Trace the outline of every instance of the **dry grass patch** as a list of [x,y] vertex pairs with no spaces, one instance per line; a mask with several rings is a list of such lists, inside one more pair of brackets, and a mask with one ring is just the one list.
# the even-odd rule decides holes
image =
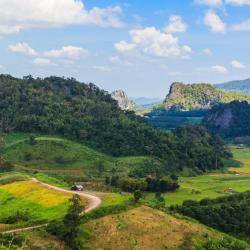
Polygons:
[[112,215],[90,222],[86,225],[84,227],[94,234],[94,238],[88,241],[90,249],[117,249],[121,250],[134,249],[152,250],[169,249],[178,249],[186,241],[187,237],[192,245],[192,237],[197,237],[201,239],[209,234],[212,235],[211,232],[201,225],[178,219],[163,212],[144,206],[142,207],[136,208],[118,215]]

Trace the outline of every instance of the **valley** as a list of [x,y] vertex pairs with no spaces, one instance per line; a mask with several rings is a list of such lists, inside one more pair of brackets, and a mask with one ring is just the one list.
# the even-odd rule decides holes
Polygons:
[[[214,229],[214,224],[205,224],[212,227],[207,227],[192,219],[178,213],[185,204],[193,203],[198,204],[208,200],[215,201],[219,198],[225,198],[240,194],[245,195],[249,189],[250,173],[250,148],[246,145],[230,145],[204,127],[193,123],[203,123],[202,117],[207,114],[203,110],[175,111],[166,117],[163,113],[163,122],[169,122],[168,130],[163,125],[162,130],[153,128],[144,117],[138,116],[127,108],[120,108],[111,95],[101,90],[97,86],[80,83],[75,80],[53,77],[42,79],[25,78],[19,79],[8,76],[0,76],[0,84],[3,88],[1,103],[11,110],[1,109],[0,121],[2,125],[0,140],[0,234],[0,248],[20,249],[24,246],[28,249],[139,249],[186,249],[204,249],[211,250],[210,246],[223,246],[225,250],[232,246],[238,249],[249,249],[247,238],[230,231],[228,235]],[[119,99],[122,105],[131,105],[124,92],[117,93],[126,98],[125,102]],[[25,102],[23,96],[29,99],[29,105]],[[45,237],[48,241],[42,242]]]

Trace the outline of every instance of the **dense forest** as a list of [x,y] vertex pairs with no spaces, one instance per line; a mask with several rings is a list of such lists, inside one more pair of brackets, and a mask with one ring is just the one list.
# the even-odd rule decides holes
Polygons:
[[36,132],[60,135],[70,139],[76,140],[88,146],[110,154],[116,156],[139,155],[149,155],[164,159],[167,168],[180,169],[184,167],[188,167],[204,171],[208,169],[213,169],[223,167],[222,158],[230,156],[223,142],[216,137],[210,135],[205,128],[198,126],[193,126],[181,127],[170,133],[164,133],[157,129],[152,128],[143,118],[136,116],[134,112],[128,111],[122,111],[108,93],[93,84],[87,84],[81,83],[73,79],[68,79],[56,77],[51,77],[43,79],[39,78],[35,79],[30,76],[18,79],[8,75],[0,75],[0,132],[5,133],[14,131],[31,132]]
[[213,133],[218,134],[225,138],[246,137],[250,137],[250,105],[246,102],[235,101],[230,103],[217,105],[210,110],[205,116],[202,123]]
[[207,225],[240,238],[246,240],[250,243],[250,192],[244,192],[246,193],[237,194],[219,198],[213,200],[211,199],[204,199],[199,202],[195,201],[184,201],[183,205],[181,206],[172,207],[172,209],[187,216],[194,218]]

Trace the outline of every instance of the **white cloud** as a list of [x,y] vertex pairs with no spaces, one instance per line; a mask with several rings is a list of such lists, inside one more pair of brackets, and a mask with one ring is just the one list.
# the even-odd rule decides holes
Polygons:
[[237,60],[233,60],[231,63],[232,67],[238,69],[245,69],[246,67],[244,64]]
[[224,66],[218,65],[214,65],[216,66],[213,66],[209,69],[213,72],[220,73],[227,73],[228,71]]
[[110,72],[111,70],[111,68],[107,66],[94,66],[93,68],[96,70],[103,72]]
[[229,4],[238,6],[249,5],[250,5],[250,0],[226,0],[226,3]]
[[[118,28],[123,26],[120,16],[123,10],[118,6],[102,8],[95,7],[89,10],[86,9],[83,2],[79,0],[44,0],[40,1],[36,0],[0,0],[0,19],[2,34],[8,34],[20,32],[22,29],[26,29],[40,27],[51,27],[69,25],[77,24],[80,25],[94,25],[102,27],[109,27]],[[5,28],[9,27],[9,31]]]
[[187,28],[187,26],[183,21],[181,16],[173,15],[172,15],[169,20],[170,22],[168,26],[166,27],[165,31],[168,33],[182,32],[186,32]]
[[36,58],[33,60],[33,64],[35,64],[37,66],[47,66],[51,65],[51,61],[49,59],[43,58]]
[[66,57],[67,58],[76,59],[80,57],[81,56],[86,56],[88,53],[89,52],[85,49],[80,47],[70,46],[64,46],[60,49],[56,49],[48,51],[47,51],[43,53],[45,57],[62,58]]
[[207,12],[204,19],[204,24],[210,27],[211,31],[216,32],[225,33],[226,29],[226,25],[224,23],[221,18],[212,11],[211,10]]
[[204,55],[210,56],[211,54],[212,56],[212,51],[208,48],[204,48],[206,49],[202,49],[204,50],[202,51]]
[[222,0],[195,0],[194,2],[198,4],[200,4],[210,6],[218,6],[222,5],[223,1],[222,3]]
[[12,52],[19,53],[31,56],[36,56],[38,53],[26,43],[16,43],[18,44],[10,45],[9,44],[9,48]]
[[22,27],[17,25],[15,26],[4,25],[0,25],[0,36],[8,35],[18,33],[21,31]]
[[110,62],[114,64],[121,65],[131,66],[133,64],[127,60],[125,60],[121,58],[118,56],[111,56],[109,59]]
[[250,31],[250,19],[249,19],[247,20],[246,20],[240,23],[232,25],[231,28],[232,30],[237,31]]
[[70,46],[64,46],[60,49],[55,49],[43,52],[39,52],[34,49],[29,45],[26,43],[18,43],[13,45],[9,45],[9,49],[13,52],[15,53],[19,53],[30,56],[38,56],[48,58],[63,58],[70,59],[72,60],[77,59],[82,56],[87,56],[89,52],[85,49],[80,47]]
[[[132,41],[128,43],[124,41],[117,43],[120,45],[125,45],[122,47],[120,47],[120,50],[118,49],[120,52],[124,52],[129,51],[123,48],[127,48],[129,43],[130,44],[129,50],[132,50],[133,49],[143,54],[152,56],[161,57],[179,57],[188,55],[193,52],[190,47],[186,45],[180,47],[178,38],[171,34],[165,33],[167,32],[162,32],[154,27],[148,27],[143,29],[135,29],[130,31],[131,40]],[[117,49],[117,44],[115,46]]]
[[120,52],[125,52],[133,50],[136,46],[137,45],[132,43],[128,43],[125,41],[121,41],[119,42],[114,45],[117,51],[118,50]]

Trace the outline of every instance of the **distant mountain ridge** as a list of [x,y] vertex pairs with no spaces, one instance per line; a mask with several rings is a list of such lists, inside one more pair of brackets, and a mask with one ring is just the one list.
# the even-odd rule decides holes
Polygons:
[[246,101],[250,104],[250,95],[246,94],[231,92],[225,92],[216,88],[210,84],[198,83],[200,84],[187,84],[176,82],[171,85],[169,93],[162,104],[162,108],[168,111],[182,111],[199,110],[210,109],[217,104],[222,103],[228,103],[236,100],[241,101]]
[[238,80],[226,82],[225,83],[215,84],[213,85],[215,88],[229,92],[237,92],[245,94],[250,94],[250,78],[243,80]]

